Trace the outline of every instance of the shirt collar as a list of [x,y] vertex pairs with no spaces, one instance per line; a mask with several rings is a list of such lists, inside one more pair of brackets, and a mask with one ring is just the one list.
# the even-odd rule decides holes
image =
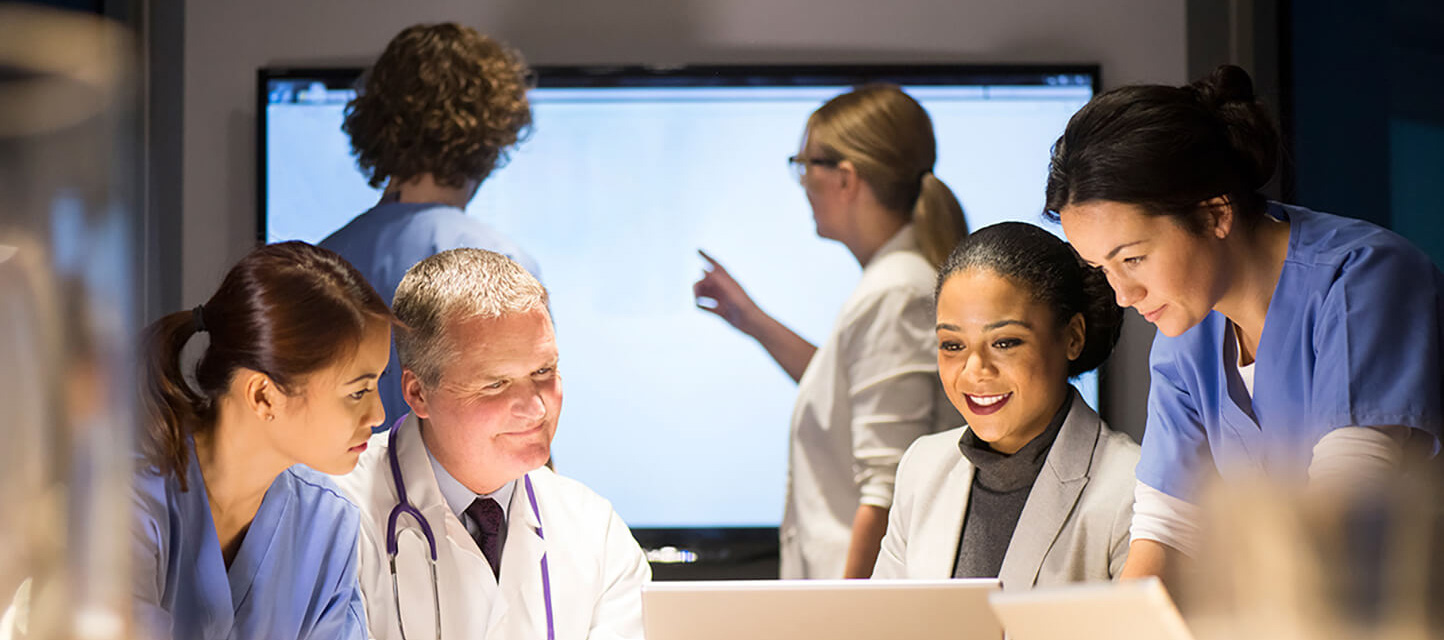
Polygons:
[[437,485],[449,508],[458,518],[462,518],[466,509],[478,498],[490,498],[495,500],[502,510],[504,520],[509,514],[509,505],[515,485],[515,480],[506,483],[494,492],[487,494],[476,494],[453,477],[436,459],[427,447],[427,455],[437,481]]
[[918,247],[917,239],[913,231],[913,223],[909,222],[905,224],[875,252],[868,262],[868,267],[877,263],[880,258],[887,254],[897,251],[917,251]]

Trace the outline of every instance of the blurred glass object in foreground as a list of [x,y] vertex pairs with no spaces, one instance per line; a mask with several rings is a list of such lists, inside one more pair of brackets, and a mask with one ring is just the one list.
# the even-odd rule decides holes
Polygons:
[[1402,476],[1328,488],[1287,486],[1264,479],[1215,487],[1203,505],[1207,514],[1201,556],[1184,572],[1170,578],[1169,586],[1199,640],[1255,638],[1277,640],[1419,640],[1444,637],[1444,501],[1438,461],[1414,462]]
[[134,381],[135,291],[131,247],[135,232],[136,154],[134,44],[126,30],[94,16],[0,3],[0,406],[6,414],[0,421],[0,638],[104,639],[129,637],[129,520]]

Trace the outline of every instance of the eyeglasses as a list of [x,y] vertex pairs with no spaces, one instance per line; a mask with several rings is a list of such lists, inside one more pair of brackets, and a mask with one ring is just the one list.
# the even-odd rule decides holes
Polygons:
[[802,182],[807,172],[809,166],[818,166],[830,168],[836,168],[840,165],[840,160],[824,158],[809,158],[798,156],[792,156],[788,158],[789,166],[798,182]]

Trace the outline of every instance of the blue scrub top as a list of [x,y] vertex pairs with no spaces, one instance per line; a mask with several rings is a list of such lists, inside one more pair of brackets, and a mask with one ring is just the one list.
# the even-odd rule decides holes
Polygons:
[[[319,246],[336,252],[357,268],[391,306],[398,285],[409,268],[424,259],[440,252],[458,248],[479,248],[507,255],[540,280],[540,272],[535,261],[504,235],[458,208],[439,204],[383,203],[358,216],[322,241]],[[410,410],[400,391],[400,365],[393,340],[390,361],[379,383],[379,393],[386,411],[386,419],[377,430],[382,431]]]
[[1444,335],[1444,276],[1426,255],[1395,233],[1365,222],[1271,202],[1268,214],[1291,224],[1287,255],[1269,307],[1256,356],[1254,393],[1251,399],[1238,376],[1231,323],[1216,311],[1179,337],[1157,336],[1152,347],[1148,419],[1137,476],[1141,482],[1179,499],[1192,500],[1199,482],[1220,473],[1224,478],[1263,473],[1285,481],[1304,480],[1314,445],[1328,432],[1341,427],[1403,425],[1428,435],[1437,453],[1444,414],[1440,404],[1444,393]]
[[326,476],[302,466],[294,466],[278,476],[271,485],[229,568],[225,566],[202,477],[193,454],[188,469],[188,492],[181,492],[174,476],[144,472],[136,475],[133,491],[133,591],[138,625],[150,637],[180,640],[365,639],[367,631],[357,573],[358,509],[344,498]]

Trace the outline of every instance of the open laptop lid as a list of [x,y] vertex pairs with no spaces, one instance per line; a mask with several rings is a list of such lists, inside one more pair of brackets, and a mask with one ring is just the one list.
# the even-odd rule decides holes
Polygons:
[[1192,635],[1159,579],[1150,578],[1107,584],[1078,585],[1019,592],[998,592],[990,595],[993,611],[1001,621],[1011,640],[1194,640]]
[[644,627],[647,640],[795,640],[799,638],[826,638],[830,640],[937,640],[944,637],[959,640],[1001,640],[1002,628],[989,609],[988,595],[999,590],[999,581],[991,579],[930,581],[908,580],[832,580],[653,582],[643,588]]

